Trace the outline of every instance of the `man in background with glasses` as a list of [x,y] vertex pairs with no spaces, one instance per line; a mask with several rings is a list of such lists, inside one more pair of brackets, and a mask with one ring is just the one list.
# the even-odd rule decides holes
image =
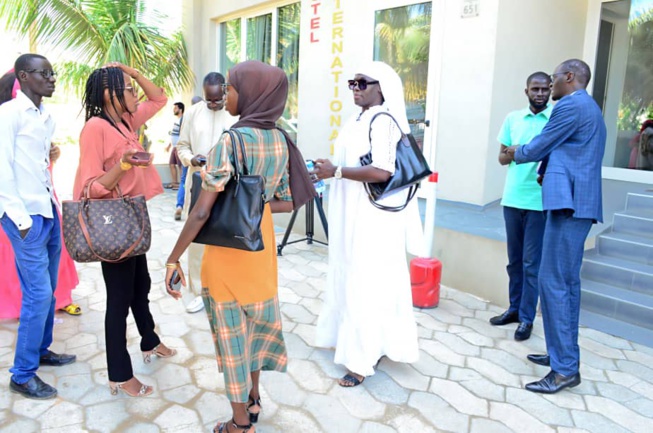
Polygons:
[[57,203],[48,169],[51,144],[55,126],[54,121],[42,104],[43,97],[51,97],[55,89],[56,75],[50,63],[45,57],[35,54],[24,54],[16,60],[14,69],[21,88],[14,99],[0,106],[0,222],[13,247],[22,294],[22,300],[14,363],[11,369],[10,390],[28,398],[39,399],[55,398],[57,390],[44,382],[36,375],[39,365],[61,366],[76,361],[75,355],[55,354],[48,349],[52,342],[55,305],[54,293],[57,283],[61,246],[61,229],[56,207]]
[[606,139],[606,126],[600,109],[594,100],[586,91],[591,75],[589,66],[581,60],[571,59],[560,64],[552,75],[552,100],[560,100],[552,111],[550,119],[541,134],[525,145],[506,147],[506,154],[518,164],[548,159],[542,186],[543,206],[546,217],[542,256],[538,279],[547,351],[545,355],[527,355],[530,361],[540,365],[550,366],[551,370],[542,380],[527,384],[526,389],[533,392],[553,394],[567,387],[580,385],[578,333],[580,306],[580,273],[585,241],[593,223],[602,222],[601,169]]
[[[177,144],[177,154],[183,165],[188,168],[185,184],[179,188],[185,188],[184,210],[188,213],[193,174],[201,169],[206,162],[206,157],[211,149],[218,141],[223,132],[228,129],[236,122],[237,118],[230,115],[224,108],[226,85],[224,76],[217,72],[211,72],[205,76],[203,82],[204,102],[200,102],[189,108],[185,114]],[[201,295],[201,289],[200,274],[204,245],[191,243],[188,249],[188,269],[187,278],[189,290],[195,295],[193,300],[186,305],[187,312],[192,313],[202,310],[204,306]]]
[[540,133],[548,121],[553,108],[548,104],[551,92],[549,75],[543,72],[536,72],[527,77],[525,93],[529,102],[529,107],[511,113],[506,117],[498,137],[500,145],[499,161],[501,165],[509,165],[501,203],[503,210],[507,239],[509,290],[509,308],[503,313],[490,319],[491,325],[500,326],[515,322],[519,323],[514,335],[515,340],[522,341],[530,338],[535,317],[538,299],[538,274],[540,263],[544,225],[544,214],[542,210],[542,191],[538,183],[537,162],[516,165],[504,150],[510,145],[527,143]]

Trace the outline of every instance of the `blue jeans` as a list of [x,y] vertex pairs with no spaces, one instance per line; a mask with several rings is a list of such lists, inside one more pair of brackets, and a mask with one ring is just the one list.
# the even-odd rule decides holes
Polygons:
[[187,166],[183,166],[181,174],[180,182],[180,186],[177,193],[177,202],[176,207],[180,207],[183,208],[185,199],[185,184],[188,171],[188,167]]
[[518,312],[520,323],[532,324],[535,318],[538,299],[538,275],[540,266],[545,220],[544,213],[540,211],[527,210],[503,206],[507,238],[508,264],[506,269],[509,277],[509,284],[510,312]]
[[23,384],[36,375],[40,357],[46,353],[53,340],[53,329],[55,306],[54,292],[57,285],[58,272],[61,250],[61,230],[57,210],[53,207],[53,218],[48,218],[38,215],[32,215],[32,227],[24,239],[21,238],[19,230],[11,219],[5,213],[0,220],[3,228],[12,245],[22,293],[22,301],[14,361],[14,365],[10,370],[14,383]]

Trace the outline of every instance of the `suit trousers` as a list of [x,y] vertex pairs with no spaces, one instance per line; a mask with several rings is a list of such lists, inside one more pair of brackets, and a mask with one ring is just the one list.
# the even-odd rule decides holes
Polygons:
[[105,318],[105,332],[108,372],[109,380],[115,382],[123,382],[133,378],[133,373],[131,361],[127,346],[127,317],[131,308],[141,340],[140,345],[141,351],[148,351],[153,349],[161,342],[155,331],[155,323],[149,309],[149,301],[148,297],[151,285],[146,256],[145,254],[129,258],[123,262],[117,263],[102,262],[101,265],[107,293],[107,302]]
[[505,206],[503,210],[507,237],[507,250],[509,262],[506,269],[509,277],[509,312],[518,312],[520,323],[532,324],[535,318],[538,299],[538,275],[541,258],[545,220],[543,211],[521,209]]
[[585,241],[594,220],[574,218],[572,209],[547,210],[540,269],[538,278],[547,351],[550,357],[551,369],[557,373],[567,376],[575,374],[579,371],[580,354],[578,343],[578,335],[581,287],[580,280],[580,270],[582,262]]

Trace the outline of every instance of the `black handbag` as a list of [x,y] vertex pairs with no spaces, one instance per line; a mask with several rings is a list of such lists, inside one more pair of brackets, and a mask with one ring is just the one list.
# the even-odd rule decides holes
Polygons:
[[[233,165],[235,169],[235,173],[218,196],[208,219],[194,240],[195,243],[232,248],[249,251],[260,251],[264,249],[262,233],[260,228],[265,202],[265,178],[260,175],[250,175],[247,163],[244,141],[239,131],[233,129],[224,132],[230,135],[233,151]],[[200,195],[202,187],[202,181],[200,172],[194,172],[192,180],[190,210],[192,210]],[[238,154],[238,147],[242,155],[242,172]]]
[[[403,132],[397,144],[395,162],[395,172],[387,181],[376,183],[364,183],[368,197],[372,205],[382,210],[396,212],[404,209],[415,195],[419,186],[419,182],[430,175],[432,173],[421,150],[419,148],[412,134],[404,134]],[[403,205],[392,207],[382,205],[376,202],[392,193],[397,192],[410,187],[406,201]],[[371,144],[371,133],[373,121],[380,115],[386,115],[392,118],[399,129],[399,124],[389,112],[379,112],[373,116],[370,122],[369,138]],[[370,165],[372,162],[372,152],[371,151],[360,157],[361,166]]]

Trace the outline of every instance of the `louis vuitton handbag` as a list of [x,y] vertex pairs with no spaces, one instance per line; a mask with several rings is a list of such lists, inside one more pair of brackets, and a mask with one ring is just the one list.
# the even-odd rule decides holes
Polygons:
[[118,187],[115,187],[119,197],[107,199],[89,199],[89,191],[94,179],[86,185],[82,198],[78,201],[63,201],[62,205],[63,235],[66,248],[71,257],[75,261],[83,263],[100,261],[114,263],[120,262],[130,257],[144,254],[149,250],[151,242],[151,227],[145,197],[140,195],[134,197],[124,196]]
[[[264,247],[261,224],[265,202],[265,179],[260,175],[249,174],[247,159],[243,138],[239,131],[233,129],[223,132],[230,135],[233,151],[233,164],[235,172],[218,196],[208,219],[196,237],[193,242],[208,245],[218,246],[249,251],[262,251]],[[192,180],[190,210],[192,210],[200,195],[202,182],[200,172],[194,172]],[[238,157],[240,148],[241,159]]]

